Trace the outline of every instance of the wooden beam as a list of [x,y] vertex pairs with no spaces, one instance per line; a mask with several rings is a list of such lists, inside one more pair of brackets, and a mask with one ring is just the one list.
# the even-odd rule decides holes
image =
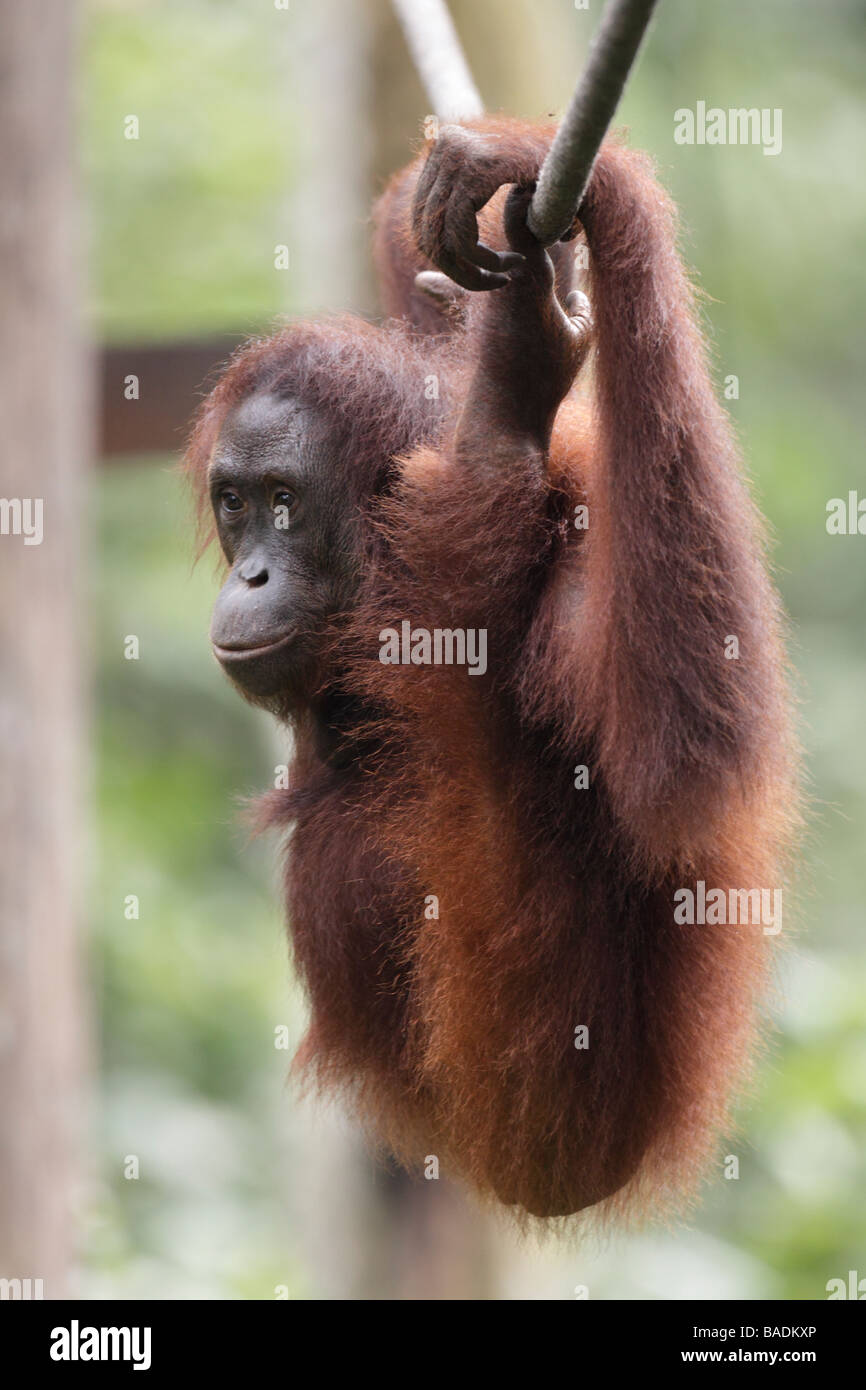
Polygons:
[[[99,457],[104,460],[117,460],[135,455],[180,452],[183,448],[193,413],[220,368],[243,339],[235,334],[199,340],[103,347],[100,354],[100,417],[98,435]],[[132,388],[138,391],[138,399],[128,397]]]

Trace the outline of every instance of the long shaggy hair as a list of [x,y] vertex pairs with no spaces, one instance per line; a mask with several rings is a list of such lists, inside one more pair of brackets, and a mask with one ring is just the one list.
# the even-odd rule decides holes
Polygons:
[[[510,472],[456,460],[451,443],[477,357],[481,319],[471,302],[462,325],[445,330],[428,305],[412,325],[352,320],[296,325],[241,350],[202,409],[189,447],[189,467],[203,497],[208,461],[227,410],[251,392],[265,388],[321,407],[334,424],[333,481],[357,516],[358,603],[335,624],[323,679],[341,713],[341,756],[323,760],[303,711],[294,714],[298,738],[290,788],[267,796],[261,819],[288,830],[286,893],[295,958],[309,993],[313,1018],[295,1066],[327,1088],[345,1092],[377,1138],[411,1165],[432,1153],[481,1192],[534,1216],[561,1217],[600,1203],[619,1212],[663,1207],[693,1190],[747,1069],[770,944],[760,925],[678,925],[673,894],[702,880],[708,891],[776,887],[797,813],[797,791],[778,603],[765,569],[763,532],[710,379],[690,286],[677,254],[674,210],[643,157],[609,142],[599,158],[581,216],[591,249],[590,282],[597,341],[591,400],[575,389],[559,409],[545,471],[532,460]],[[415,629],[486,629],[490,664],[482,677],[457,666],[382,665],[378,634],[407,618]],[[389,308],[410,308],[419,259],[406,230],[416,165],[395,181],[376,217]],[[546,146],[547,133],[504,121],[484,123],[528,180]],[[574,528],[576,505],[589,506],[589,527]],[[493,212],[485,236],[496,244]]]

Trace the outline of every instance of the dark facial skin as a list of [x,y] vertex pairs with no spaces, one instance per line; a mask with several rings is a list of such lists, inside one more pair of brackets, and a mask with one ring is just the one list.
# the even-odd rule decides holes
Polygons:
[[333,459],[337,444],[318,415],[298,402],[261,391],[243,400],[226,418],[209,469],[210,496],[221,546],[231,569],[214,607],[210,633],[214,653],[227,674],[247,697],[259,703],[293,708],[311,701],[321,677],[322,642],[330,618],[350,605],[355,587],[354,509],[338,481]]

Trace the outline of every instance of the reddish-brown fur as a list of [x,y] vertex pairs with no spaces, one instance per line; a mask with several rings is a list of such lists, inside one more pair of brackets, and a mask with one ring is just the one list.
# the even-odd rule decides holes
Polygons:
[[[589,289],[597,339],[592,388],[575,387],[558,406],[549,451],[521,442],[525,401],[555,391],[543,352],[520,353],[520,377],[509,359],[508,289],[470,296],[465,324],[447,330],[438,308],[415,296],[414,273],[429,266],[411,236],[411,201],[420,161],[396,178],[377,213],[378,256],[388,309],[414,322],[373,327],[354,320],[291,327],[242,351],[206,403],[190,445],[190,466],[200,487],[226,410],[263,383],[325,407],[342,442],[336,480],[358,512],[359,603],[336,627],[323,681],[339,688],[348,706],[343,757],[324,761],[302,712],[291,790],[269,795],[269,822],[293,828],[285,883],[295,955],[310,995],[313,1020],[298,1063],[323,1083],[348,1093],[377,1136],[410,1163],[430,1153],[477,1188],[536,1216],[564,1215],[611,1198],[617,1206],[662,1204],[691,1189],[718,1133],[753,1042],[756,998],[764,980],[768,942],[758,926],[675,926],[673,895],[678,887],[774,887],[794,815],[795,787],[777,601],[764,571],[762,531],[708,373],[690,287],[676,252],[674,211],[643,156],[609,142],[600,155],[580,217],[591,249]],[[483,678],[453,666],[382,666],[377,633],[406,618],[416,627],[487,628],[491,667]],[[496,136],[500,182],[531,183],[549,141],[548,130],[489,120],[471,127]],[[502,194],[481,215],[483,239],[502,248]],[[556,248],[557,288],[568,290],[572,250]],[[589,504],[588,531],[569,524],[576,502]],[[590,788],[574,789],[575,765],[590,767]],[[428,374],[440,376],[440,402],[425,399]],[[589,1026],[589,1049],[574,1048],[577,1026]],[[739,660],[724,657],[728,635],[739,638]],[[427,894],[438,898],[438,918],[424,912]]]

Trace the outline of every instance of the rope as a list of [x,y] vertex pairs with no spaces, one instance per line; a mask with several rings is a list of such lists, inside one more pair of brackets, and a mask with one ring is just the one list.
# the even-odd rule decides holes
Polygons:
[[539,241],[547,247],[561,239],[570,229],[583,197],[598,150],[617,107],[655,7],[657,0],[610,0],[594,37],[586,66],[542,167],[528,214],[528,226]]
[[412,57],[435,113],[442,121],[457,121],[483,115],[484,107],[468,67],[455,29],[444,0],[393,0]]

